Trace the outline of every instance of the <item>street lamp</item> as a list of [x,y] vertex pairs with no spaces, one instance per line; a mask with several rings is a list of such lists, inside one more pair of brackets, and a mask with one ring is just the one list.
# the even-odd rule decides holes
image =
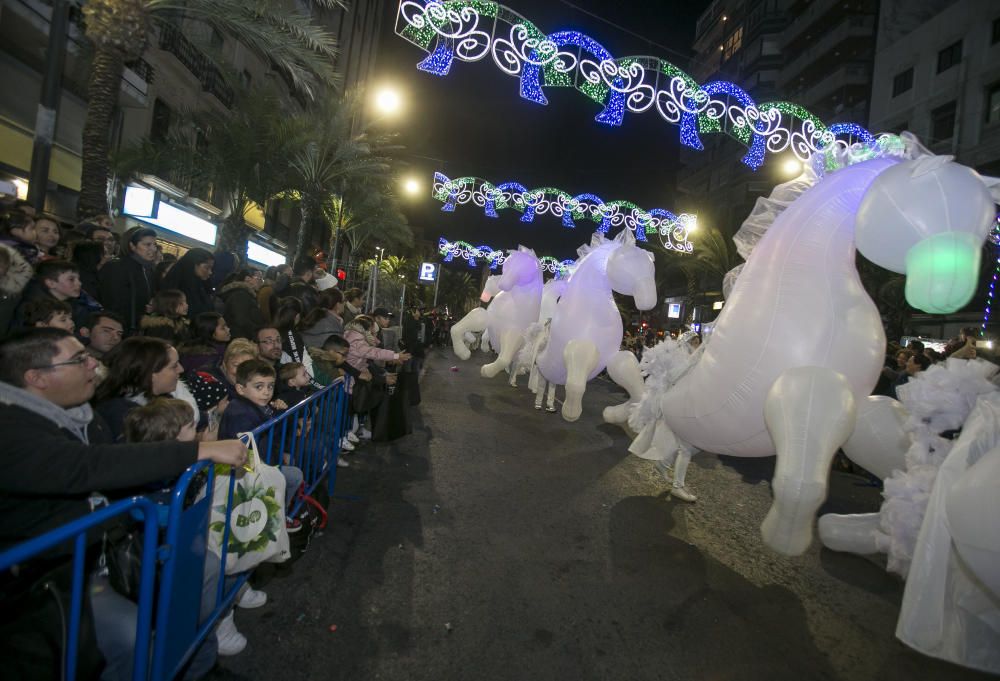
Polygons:
[[803,164],[797,159],[790,157],[784,160],[781,165],[781,170],[784,175],[789,178],[794,178],[801,174],[803,170]]
[[375,98],[375,104],[378,111],[384,115],[390,115],[394,114],[401,108],[402,102],[401,96],[395,89],[388,87],[384,87],[377,92]]
[[403,186],[405,192],[410,195],[415,195],[419,193],[421,188],[419,181],[413,178],[409,178],[404,181]]

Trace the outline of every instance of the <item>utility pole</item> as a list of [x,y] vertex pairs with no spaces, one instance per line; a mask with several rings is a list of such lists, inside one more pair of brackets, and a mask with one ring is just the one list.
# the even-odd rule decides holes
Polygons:
[[43,80],[41,96],[37,110],[28,191],[28,202],[40,213],[44,208],[52,146],[56,134],[59,102],[61,93],[61,82],[66,46],[69,16],[69,0],[54,0],[50,22],[46,61],[46,68]]

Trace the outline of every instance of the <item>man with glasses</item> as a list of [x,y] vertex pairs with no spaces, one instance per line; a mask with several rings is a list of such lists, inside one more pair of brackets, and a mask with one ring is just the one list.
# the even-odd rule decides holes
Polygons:
[[[237,440],[198,443],[164,442],[133,444],[111,444],[108,428],[87,404],[94,394],[96,361],[76,338],[61,329],[37,328],[17,332],[0,341],[0,430],[5,436],[0,459],[0,551],[90,513],[94,493],[123,494],[136,487],[176,477],[200,458],[242,467],[246,460],[246,448]],[[60,651],[51,644],[61,629],[60,608],[69,592],[68,545],[20,566],[17,574],[3,581],[3,617],[0,621],[0,652],[13,678],[59,678]],[[85,632],[96,630],[97,646],[109,664],[105,671],[110,677],[130,669],[133,630],[116,620],[121,598],[101,582],[93,590],[85,589]],[[80,650],[88,653],[96,649],[92,641],[81,641]],[[48,592],[42,585],[55,584]]]

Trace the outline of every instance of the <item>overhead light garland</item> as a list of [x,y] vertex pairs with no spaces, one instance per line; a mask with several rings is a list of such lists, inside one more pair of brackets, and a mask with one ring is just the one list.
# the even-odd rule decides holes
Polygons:
[[[467,261],[469,267],[475,267],[481,264],[488,264],[491,270],[497,270],[506,260],[509,251],[495,249],[486,245],[476,246],[464,241],[450,241],[442,237],[439,240],[439,252],[444,258],[444,262],[452,262],[456,257]],[[561,261],[551,256],[542,256],[538,258],[543,272],[553,274],[558,278],[568,275],[571,267],[575,264],[575,260],[565,260]]]
[[572,87],[604,107],[596,116],[597,122],[620,127],[627,113],[643,113],[653,108],[668,123],[680,125],[680,143],[695,149],[703,149],[700,134],[726,133],[750,148],[742,162],[755,170],[763,164],[766,153],[777,154],[789,149],[804,163],[812,154],[835,146],[872,145],[872,135],[858,124],[842,123],[828,126],[801,106],[781,101],[758,104],[740,87],[728,81],[715,81],[701,85],[675,65],[653,56],[615,57],[597,41],[578,31],[560,31],[547,35],[517,12],[496,3],[479,0],[403,0],[399,5],[395,33],[429,53],[416,67],[432,75],[447,76],[454,61],[477,62],[489,55],[502,72],[519,78],[520,97],[536,103],[548,104],[542,87]]
[[453,179],[435,171],[432,189],[432,197],[444,203],[441,211],[452,212],[456,206],[472,203],[483,208],[488,217],[498,217],[497,211],[512,208],[522,213],[521,222],[531,223],[537,215],[549,214],[562,218],[562,224],[569,228],[576,228],[575,220],[589,219],[598,224],[597,230],[606,234],[611,228],[624,227],[634,232],[637,241],[647,241],[647,234],[657,234],[664,248],[688,254],[694,249],[688,238],[697,225],[697,216],[690,214],[676,215],[664,209],[656,208],[647,211],[628,201],[623,200],[608,202],[593,194],[586,193],[573,196],[567,192],[553,187],[541,187],[530,190],[520,183],[510,182],[495,184],[477,177],[464,177]]
[[981,326],[981,335],[985,335],[987,325],[991,316],[991,308],[994,302],[995,291],[998,280],[1000,277],[1000,216],[998,214],[994,227],[989,236],[989,242],[995,247],[997,251],[995,263],[995,269],[988,289],[983,318]]

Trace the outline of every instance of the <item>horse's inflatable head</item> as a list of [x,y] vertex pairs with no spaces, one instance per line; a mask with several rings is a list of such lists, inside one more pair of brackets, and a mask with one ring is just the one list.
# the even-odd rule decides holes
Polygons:
[[509,290],[516,286],[530,283],[534,279],[541,280],[540,267],[538,259],[532,250],[520,247],[516,250],[512,250],[504,262],[503,270],[498,283],[501,290]]
[[480,298],[482,302],[488,302],[502,290],[499,285],[500,275],[492,275],[487,278],[482,294],[481,294]]
[[655,281],[654,262],[653,254],[638,247],[630,230],[624,230],[615,240],[617,245],[610,255],[607,262],[607,275],[613,290],[633,297],[636,307],[640,310],[648,310],[654,308],[657,301]]
[[982,178],[972,169],[952,162],[950,156],[926,156],[916,159],[903,161],[882,172],[869,187],[858,210],[856,221],[856,245],[863,255],[882,267],[906,275],[906,298],[910,305],[929,313],[941,314],[953,312],[967,304],[975,292],[978,280],[982,244],[993,224],[995,217],[993,199]]

